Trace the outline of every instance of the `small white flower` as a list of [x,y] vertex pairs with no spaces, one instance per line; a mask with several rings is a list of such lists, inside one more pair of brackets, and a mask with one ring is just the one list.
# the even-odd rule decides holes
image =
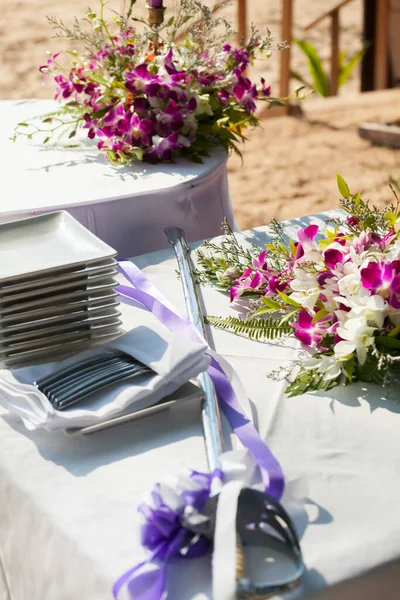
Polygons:
[[290,295],[291,299],[300,304],[311,314],[315,314],[315,305],[320,295],[320,290],[314,291],[313,290],[304,293],[300,292],[295,292]]
[[323,379],[328,380],[335,379],[339,376],[341,372],[341,368],[339,362],[335,356],[323,356],[319,358],[312,358],[307,360],[304,364],[304,368],[309,369],[317,369],[319,373],[324,374]]
[[204,95],[196,94],[194,92],[193,96],[196,98],[197,104],[197,106],[195,112],[196,116],[198,116],[204,114],[211,116],[214,114],[210,105],[210,99],[209,94],[202,94]]
[[299,268],[294,268],[294,275],[295,277],[290,283],[291,290],[304,292],[311,290],[317,290],[318,288],[317,274],[308,272],[303,269]]
[[361,365],[365,363],[367,352],[367,348],[372,345],[374,339],[373,334],[376,328],[367,325],[363,318],[357,317],[359,318],[349,318],[342,326],[337,329],[337,334],[344,340],[339,342],[334,346],[334,353],[338,360],[343,360],[355,351],[358,359]]
[[387,315],[389,306],[387,302],[379,295],[372,295],[371,297],[369,290],[362,289],[358,294],[348,298],[344,298],[338,297],[334,299],[338,302],[348,307],[352,310],[347,313],[347,319],[362,317],[365,323],[375,324],[377,327],[381,328]]

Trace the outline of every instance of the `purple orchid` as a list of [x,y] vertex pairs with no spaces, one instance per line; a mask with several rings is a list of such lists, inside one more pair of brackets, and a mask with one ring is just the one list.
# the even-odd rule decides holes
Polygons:
[[271,86],[269,85],[267,86],[264,78],[262,78],[260,79],[261,85],[261,95],[265,97],[270,97],[271,93]]
[[149,116],[150,109],[150,105],[146,97],[137,97],[134,99],[134,103],[133,105],[134,111],[140,118],[144,118]]
[[111,108],[102,119],[103,124],[99,131],[99,136],[110,138],[118,132],[118,128],[120,123],[125,121],[129,118],[129,114],[125,109],[124,105],[120,101],[116,106]]
[[265,290],[265,295],[268,296],[275,295],[285,290],[289,284],[289,281],[283,281],[281,277],[276,275],[273,275],[268,278]]
[[185,147],[189,147],[192,142],[183,136],[179,135],[179,132],[175,132],[164,138],[157,136],[153,136],[153,147],[145,151],[144,156],[144,160],[151,163],[156,163],[162,161],[168,161],[172,159],[174,151]]
[[141,120],[137,114],[134,113],[118,123],[118,130],[120,134],[126,134],[125,141],[135,147],[144,146],[148,146],[151,144],[151,140],[154,130],[154,125],[152,121],[148,119]]
[[58,86],[55,96],[56,99],[60,97],[60,96],[64,99],[68,99],[74,92],[78,94],[82,92],[85,87],[85,83],[78,79],[76,82],[77,77],[75,73],[71,72],[68,79],[65,79],[62,74],[55,77],[55,81],[57,82]]
[[147,64],[141,64],[136,67],[134,71],[125,73],[126,87],[133,93],[144,92],[147,85],[151,82],[153,83],[157,81],[158,77],[149,73]]
[[296,252],[295,260],[297,261],[305,256],[305,254],[311,250],[313,250],[315,246],[314,241],[318,233],[319,227],[316,225],[310,225],[303,229],[300,228],[297,233],[298,243],[295,242]]
[[244,48],[235,48],[232,53],[232,56],[238,65],[237,68],[240,72],[244,72],[250,63],[250,58],[248,50]]
[[253,257],[252,262],[253,265],[255,269],[259,271],[265,275],[268,275],[270,271],[269,267],[266,261],[267,251],[268,250],[263,250],[257,257]]
[[390,305],[397,309],[400,309],[400,260],[396,260],[391,262],[382,261],[381,263],[369,262],[367,266],[360,271],[362,286],[366,289],[370,290],[372,295],[378,294],[388,301]]
[[45,79],[47,78],[50,71],[56,58],[62,53],[59,52],[53,55],[52,56],[52,57],[47,60],[46,65],[39,66],[39,70],[41,73],[46,75]]
[[165,109],[157,115],[157,120],[161,127],[160,135],[165,136],[172,132],[179,130],[183,127],[184,123],[184,114],[178,106],[176,102],[171,101]]
[[[255,111],[257,107],[255,101],[258,97],[258,93],[255,85],[251,85],[250,80],[239,75],[237,84],[233,88],[233,92],[237,100],[244,108],[246,112],[250,113]],[[238,76],[237,71],[236,72],[236,76]]]
[[253,270],[250,266],[249,268],[245,270],[241,277],[240,277],[234,282],[234,286],[230,287],[230,302],[232,302],[240,297],[243,293],[251,291],[255,292],[259,290],[262,285],[265,281],[265,277],[258,271],[253,274]]
[[231,97],[231,95],[228,90],[224,89],[218,92],[218,98],[222,105],[223,104],[228,104]]
[[319,345],[326,335],[331,324],[331,316],[329,315],[313,323],[313,316],[304,309],[301,309],[298,314],[298,318],[297,323],[290,323],[295,330],[295,337],[301,342],[307,346],[312,347]]
[[331,269],[335,268],[338,263],[342,263],[344,260],[344,255],[341,251],[336,248],[332,247],[333,248],[327,248],[324,252],[323,254],[325,263],[328,268]]

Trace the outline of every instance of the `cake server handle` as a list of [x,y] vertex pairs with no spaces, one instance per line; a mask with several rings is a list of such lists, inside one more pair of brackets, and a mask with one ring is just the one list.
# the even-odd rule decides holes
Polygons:
[[[169,227],[165,230],[169,243],[173,246],[179,268],[188,317],[191,322],[207,342],[207,334],[203,317],[196,285],[195,276],[190,257],[190,249],[186,241],[184,232],[181,228]],[[218,401],[212,381],[207,373],[201,373],[198,379],[204,394],[201,411],[201,415],[208,463],[211,472],[220,467],[219,457],[224,451],[224,445]]]

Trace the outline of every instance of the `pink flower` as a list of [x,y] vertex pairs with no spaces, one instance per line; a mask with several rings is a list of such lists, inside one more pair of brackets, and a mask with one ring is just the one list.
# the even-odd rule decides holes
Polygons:
[[324,252],[323,257],[324,255],[324,259],[326,266],[330,269],[334,269],[337,264],[338,263],[342,263],[344,259],[344,256],[342,252],[335,248],[327,248]]
[[388,300],[389,304],[395,308],[400,308],[400,260],[396,260],[389,263],[382,261],[381,263],[369,262],[367,266],[360,270],[362,286],[366,289],[370,290],[372,295],[378,294]]
[[295,331],[295,337],[304,344],[308,346],[315,346],[320,344],[327,333],[330,326],[331,317],[329,315],[312,324],[313,317],[304,309],[299,311],[297,323],[293,323],[291,324]]
[[315,249],[315,245],[314,240],[318,233],[319,227],[316,225],[310,225],[303,229],[299,229],[297,233],[298,243],[295,244],[296,248],[296,255],[295,257],[296,261],[304,257],[306,253]]
[[241,296],[244,292],[249,291],[255,291],[259,290],[261,286],[265,281],[265,277],[258,271],[252,276],[253,271],[251,267],[247,268],[240,278],[234,282],[234,286],[230,288],[230,302],[232,302]]
[[257,257],[252,258],[252,263],[255,269],[265,274],[269,273],[269,268],[267,263],[266,262],[267,250],[263,250]]

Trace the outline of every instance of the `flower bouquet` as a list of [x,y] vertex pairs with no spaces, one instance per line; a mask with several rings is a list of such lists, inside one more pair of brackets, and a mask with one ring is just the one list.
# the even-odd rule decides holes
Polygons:
[[291,396],[317,390],[328,390],[341,383],[346,384],[356,381],[374,382],[382,386],[392,387],[400,384],[400,201],[393,186],[396,203],[382,212],[361,199],[360,194],[351,194],[345,181],[338,175],[339,189],[343,197],[340,204],[347,216],[344,220],[334,219],[323,235],[316,224],[297,231],[297,239],[287,239],[280,224],[272,223],[272,240],[261,253],[256,245],[249,248],[240,244],[229,230],[220,245],[206,242],[204,248],[198,251],[199,282],[211,283],[229,294],[231,303],[245,302],[247,318],[230,317],[226,318],[207,317],[210,324],[259,340],[269,340],[291,334],[300,341],[307,354],[284,372],[290,382],[286,391]]
[[115,17],[112,24],[107,23],[104,16],[105,1],[101,0],[99,15],[90,10],[82,21],[76,20],[72,28],[54,18],[48,19],[59,35],[77,43],[83,48],[67,52],[72,64],[63,67],[61,53],[51,56],[40,69],[47,79],[50,75],[56,83],[56,97],[61,103],[60,109],[42,118],[44,127],[28,122],[18,124],[16,135],[26,135],[30,138],[37,133],[44,133],[46,143],[60,133],[72,138],[83,128],[89,138],[97,140],[99,148],[114,165],[123,165],[134,159],[155,163],[172,160],[182,155],[200,163],[211,147],[221,145],[240,154],[239,143],[245,139],[243,132],[247,126],[257,126],[259,122],[255,114],[257,100],[262,100],[271,105],[279,101],[272,98],[270,88],[263,79],[256,85],[245,74],[247,67],[258,57],[268,57],[273,46],[269,31],[264,38],[254,27],[248,41],[237,49],[228,43],[233,34],[229,23],[213,15],[226,1],[218,0],[212,9],[195,0],[181,0],[175,16],[163,23],[164,8],[161,1],[151,0],[149,10],[149,20],[131,17],[136,0],[132,0],[125,14]]

